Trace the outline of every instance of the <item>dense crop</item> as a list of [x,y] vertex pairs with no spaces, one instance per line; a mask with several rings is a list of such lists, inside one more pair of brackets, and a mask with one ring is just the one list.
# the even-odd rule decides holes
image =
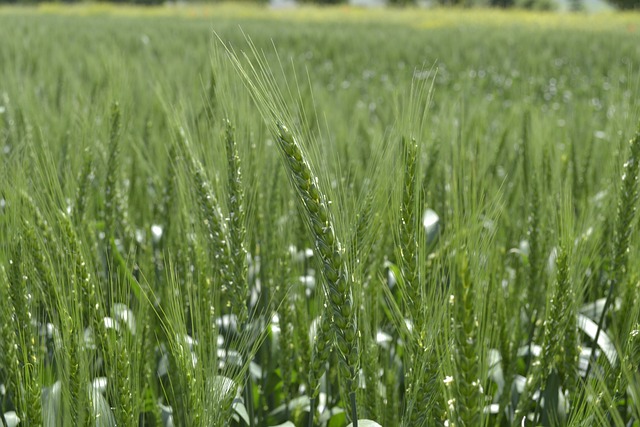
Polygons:
[[0,14],[0,408],[3,425],[97,426],[276,426],[400,426],[632,425],[640,421],[640,281],[637,215],[639,158],[640,37],[624,17],[572,20],[568,28],[535,15],[513,15],[514,25],[486,19],[458,26],[452,16],[391,13],[385,26],[376,12],[294,10],[295,20],[273,13],[245,16],[225,16],[193,19],[182,16],[69,16],[10,10]]

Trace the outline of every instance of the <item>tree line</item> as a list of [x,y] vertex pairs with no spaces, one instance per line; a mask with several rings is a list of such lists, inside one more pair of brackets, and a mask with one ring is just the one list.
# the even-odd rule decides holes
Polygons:
[[[558,6],[556,0],[430,0],[435,3],[442,6],[470,7],[481,6],[501,8],[520,8],[538,10],[553,10]],[[640,0],[605,0],[610,4],[615,7],[622,10],[640,10]],[[113,3],[123,3],[149,5],[164,4],[168,0],[107,0]],[[295,0],[299,3],[312,4],[324,4],[324,5],[348,3],[349,0]],[[402,7],[416,5],[419,0],[386,0],[387,4],[391,6]],[[40,0],[0,0],[0,4],[31,4],[43,2]],[[579,11],[584,9],[583,0],[568,0],[570,10]],[[62,3],[79,3],[87,0],[61,0]],[[261,3],[266,3],[271,0],[238,0],[241,1],[253,1]],[[204,0],[204,2],[214,3],[219,0]]]

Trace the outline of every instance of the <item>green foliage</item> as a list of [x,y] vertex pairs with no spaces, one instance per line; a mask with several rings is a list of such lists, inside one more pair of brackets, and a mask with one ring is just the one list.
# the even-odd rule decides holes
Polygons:
[[557,9],[558,5],[554,0],[516,0],[514,4],[518,7],[526,9],[542,11],[551,11]]
[[620,9],[625,10],[636,10],[640,8],[640,1],[636,0],[609,0],[610,3]]

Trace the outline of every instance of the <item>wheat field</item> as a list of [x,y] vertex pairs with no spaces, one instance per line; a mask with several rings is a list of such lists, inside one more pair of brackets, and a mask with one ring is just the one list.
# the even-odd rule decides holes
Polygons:
[[640,22],[638,14],[554,14],[474,10],[367,10],[349,7],[281,9],[231,4],[143,8],[95,4],[76,6],[52,4],[35,7],[0,7],[0,411],[2,426],[361,426],[636,426],[640,421],[640,257],[637,211],[640,161]]

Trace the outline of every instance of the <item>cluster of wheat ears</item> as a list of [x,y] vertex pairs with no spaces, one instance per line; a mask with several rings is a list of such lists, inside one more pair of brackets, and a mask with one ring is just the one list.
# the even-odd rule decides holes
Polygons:
[[[497,162],[475,163],[455,144],[441,150],[424,142],[422,128],[431,97],[431,80],[416,81],[393,134],[380,139],[367,169],[330,170],[323,164],[318,130],[309,123],[310,112],[292,107],[288,97],[309,96],[282,87],[257,49],[243,58],[230,49],[219,54],[231,69],[229,94],[243,91],[264,122],[266,142],[255,149],[254,136],[235,118],[230,95],[220,100],[221,66],[216,64],[206,104],[196,122],[186,123],[177,111],[165,107],[166,141],[162,141],[166,170],[145,171],[148,182],[136,182],[143,164],[124,170],[123,152],[151,150],[153,143],[130,140],[119,103],[112,103],[103,143],[83,152],[67,147],[79,168],[73,177],[56,165],[52,149],[17,110],[3,110],[5,140],[22,144],[10,160],[24,165],[0,195],[0,413],[3,426],[228,426],[370,426],[635,425],[640,419],[640,299],[636,249],[632,249],[639,189],[640,132],[619,153],[626,160],[611,178],[617,190],[596,216],[600,222],[586,229],[580,219],[591,208],[578,183],[565,184],[563,164],[547,147],[530,144],[531,116],[523,113],[518,165],[509,170],[506,180],[519,179],[518,191],[503,180],[490,195],[483,180],[498,169]],[[527,215],[520,221],[510,220],[511,204],[518,204]],[[214,148],[197,145],[203,131]],[[152,194],[156,203],[141,203],[137,196]],[[522,236],[519,247],[509,247],[515,236]]]

